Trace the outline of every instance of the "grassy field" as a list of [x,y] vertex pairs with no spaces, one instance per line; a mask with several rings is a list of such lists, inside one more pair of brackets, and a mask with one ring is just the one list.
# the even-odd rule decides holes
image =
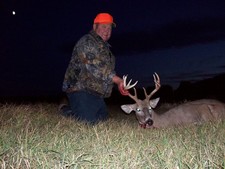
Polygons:
[[[94,126],[87,125],[70,118],[66,118],[58,114],[57,109],[57,105],[52,103],[37,103],[33,104],[4,104],[0,105],[0,169],[7,169],[71,169],[75,168],[82,169],[110,169],[172,169],[225,169],[225,121],[221,121],[214,123],[210,123],[199,126],[192,126],[179,128],[157,129],[141,129],[138,125],[134,115],[126,115],[120,110],[119,106],[113,105],[109,107],[111,117],[108,121],[100,123]],[[163,106],[157,109],[162,112]]]

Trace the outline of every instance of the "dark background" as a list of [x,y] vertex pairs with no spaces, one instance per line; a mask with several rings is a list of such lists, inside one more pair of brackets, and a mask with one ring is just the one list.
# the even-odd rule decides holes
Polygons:
[[[108,12],[112,14],[117,25],[117,27],[113,30],[112,37],[109,42],[112,46],[112,50],[116,57],[116,72],[121,76],[128,73],[128,78],[139,81],[138,87],[147,87],[150,91],[153,84],[152,74],[156,72],[160,75],[163,86],[159,93],[163,99],[167,100],[188,99],[197,99],[201,97],[211,97],[223,99],[224,93],[225,53],[225,0],[175,0],[160,0],[156,1],[146,0],[139,1],[129,0],[90,0],[86,1],[76,0],[0,0],[0,57],[1,61],[0,72],[1,76],[0,89],[0,96],[3,101],[9,98],[15,98],[23,100],[26,98],[57,98],[62,96],[61,87],[65,71],[71,56],[73,47],[79,38],[92,29],[93,20],[98,12]],[[113,94],[111,100],[118,94],[116,88]],[[14,16],[11,11],[16,11]],[[118,97],[124,99],[123,95]]]

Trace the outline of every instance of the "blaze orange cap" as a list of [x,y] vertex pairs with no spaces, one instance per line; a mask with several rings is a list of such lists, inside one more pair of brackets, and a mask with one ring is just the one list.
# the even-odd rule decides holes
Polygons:
[[105,24],[110,23],[111,23],[113,27],[116,27],[116,25],[113,21],[113,18],[110,14],[106,13],[100,13],[95,17],[94,22],[94,24],[99,23],[107,23]]

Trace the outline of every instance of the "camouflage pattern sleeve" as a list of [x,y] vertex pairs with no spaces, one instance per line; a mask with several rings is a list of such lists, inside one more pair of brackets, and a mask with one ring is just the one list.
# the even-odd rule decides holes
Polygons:
[[113,85],[112,79],[115,74],[115,59],[114,55],[110,51],[108,43],[103,41],[96,33],[92,31],[88,34],[84,36],[79,40],[74,49],[69,66],[68,67],[65,76],[63,86],[64,91],[70,91],[85,90],[92,93],[97,94],[103,97],[109,97],[111,93]]

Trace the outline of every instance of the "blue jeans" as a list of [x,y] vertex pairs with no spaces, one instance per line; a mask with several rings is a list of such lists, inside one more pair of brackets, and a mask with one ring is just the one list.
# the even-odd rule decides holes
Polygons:
[[67,115],[72,116],[78,119],[89,123],[94,124],[100,121],[104,121],[104,120],[108,119],[108,113],[106,105],[103,98],[88,93],[84,91],[78,91],[76,92],[67,94],[69,100],[70,106],[70,107],[65,108],[64,113],[64,115],[69,116]]

